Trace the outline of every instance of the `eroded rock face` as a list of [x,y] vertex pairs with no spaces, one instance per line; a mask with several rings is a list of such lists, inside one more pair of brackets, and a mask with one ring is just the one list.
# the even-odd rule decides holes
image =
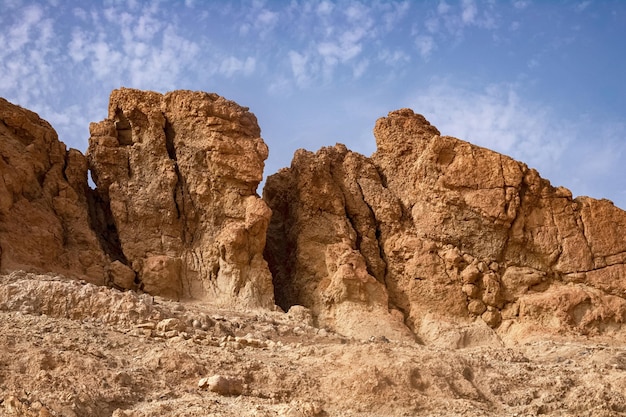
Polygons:
[[[272,209],[273,214],[268,233],[266,256],[273,274],[277,304],[287,311],[294,304],[304,305],[312,310],[320,326],[327,326],[349,335],[358,337],[383,336],[399,339],[413,338],[402,323],[402,313],[393,310],[393,304],[389,302],[385,281],[387,265],[383,259],[378,236],[380,232],[372,205],[380,209],[380,217],[386,215],[391,224],[399,220],[400,208],[398,203],[384,188],[376,168],[368,158],[348,150],[342,145],[322,149],[316,154],[302,150],[296,151],[291,169],[284,169],[268,178],[264,191],[264,197]],[[364,192],[371,200],[371,205],[366,202]]]
[[274,304],[271,276],[262,254],[271,212],[265,203],[256,195],[268,150],[261,137],[255,116],[245,108],[214,94],[185,91],[176,91],[165,94],[121,88],[111,94],[108,119],[90,126],[91,136],[87,155],[99,198],[98,213],[99,227],[111,254],[137,274],[138,286],[147,292],[172,298],[206,299],[225,306],[269,307]]
[[97,284],[104,284],[108,278],[108,262],[90,225],[88,205],[87,162],[84,156],[75,149],[67,150],[51,126],[36,114],[0,98],[0,272],[7,272],[19,269],[35,272],[54,272],[84,279]]
[[[357,302],[369,311],[377,311],[378,317],[398,317],[423,341],[440,343],[442,322],[469,328],[449,345],[462,345],[484,331],[483,322],[502,333],[518,334],[536,326],[556,331],[568,329],[580,332],[610,331],[620,328],[626,317],[626,237],[626,214],[608,201],[572,197],[568,189],[553,187],[533,169],[508,157],[441,134],[422,117],[405,108],[378,120],[374,129],[378,151],[370,158],[347,151],[341,144],[312,153],[298,150],[290,167],[268,178],[264,196],[274,213],[270,224],[266,256],[275,275],[276,300],[284,309],[295,303],[311,308],[323,324],[338,327],[332,318],[346,301]],[[360,325],[373,331],[364,317]]]

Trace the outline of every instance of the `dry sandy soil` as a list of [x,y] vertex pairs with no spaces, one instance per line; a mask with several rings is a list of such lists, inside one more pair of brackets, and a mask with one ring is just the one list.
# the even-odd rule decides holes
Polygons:
[[[614,341],[581,337],[564,339],[534,337],[523,342],[458,349],[446,349],[414,343],[392,342],[385,339],[353,340],[313,326],[306,309],[296,309],[287,314],[277,311],[238,312],[217,310],[198,304],[180,303],[131,292],[124,292],[58,277],[15,272],[0,279],[0,415],[5,416],[286,416],[613,416],[626,415],[626,347]],[[202,379],[222,375],[220,385]]]

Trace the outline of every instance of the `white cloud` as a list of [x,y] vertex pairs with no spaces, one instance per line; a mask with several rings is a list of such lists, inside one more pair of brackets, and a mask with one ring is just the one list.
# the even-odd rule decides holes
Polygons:
[[220,63],[219,72],[229,78],[237,74],[241,74],[245,76],[249,76],[255,71],[256,65],[256,59],[252,57],[248,57],[244,60],[241,60],[233,56],[229,56]]
[[308,72],[308,63],[309,59],[308,56],[299,53],[295,51],[289,51],[288,54],[292,72],[297,84],[301,87],[307,87],[310,81],[310,76]]
[[382,16],[382,21],[386,31],[392,31],[396,26],[407,14],[410,9],[410,5],[409,1],[402,1],[404,2],[387,4],[389,10],[385,11]]
[[19,23],[9,28],[8,35],[9,43],[3,46],[13,51],[17,51],[30,41],[31,33],[35,31],[38,24],[42,18],[43,14],[43,9],[37,5],[27,6],[23,11],[20,20],[19,18]]
[[568,129],[556,122],[548,109],[536,103],[532,103],[521,100],[516,86],[509,84],[495,84],[481,90],[475,90],[451,85],[444,81],[435,83],[425,91],[420,92],[411,102],[411,106],[418,112],[424,114],[445,135],[450,135],[512,156],[542,170],[554,171],[555,166],[572,137]]
[[392,51],[387,49],[382,49],[378,55],[378,59],[387,65],[392,66],[400,66],[407,63],[411,60],[410,56],[402,50],[396,50]]
[[449,12],[451,8],[451,6],[447,4],[444,0],[443,0],[441,1],[440,1],[437,8],[437,12],[440,14],[445,14]]
[[530,1],[526,0],[517,0],[519,1],[515,1],[513,4],[516,9],[520,9],[520,10],[524,9],[530,5]]
[[333,11],[334,7],[333,3],[332,3],[328,1],[322,1],[318,6],[316,10],[317,14],[323,16],[328,15]]
[[527,66],[530,69],[534,69],[538,67],[539,67],[540,63],[539,62],[536,58],[533,58],[529,60]]
[[591,1],[587,0],[579,3],[574,7],[575,11],[580,12],[584,11],[586,9],[591,5]]
[[428,60],[436,47],[435,42],[432,36],[420,35],[415,38],[415,43],[418,50],[423,59]]
[[278,21],[278,13],[267,10],[262,10],[257,17],[256,24],[258,27],[263,28],[273,27]]
[[477,15],[477,7],[474,0],[462,0],[462,11],[461,15],[462,21],[466,24],[470,24],[474,23]]

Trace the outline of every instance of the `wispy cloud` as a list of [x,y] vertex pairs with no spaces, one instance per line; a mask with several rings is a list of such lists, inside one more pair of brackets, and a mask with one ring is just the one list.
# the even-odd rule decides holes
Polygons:
[[415,39],[415,43],[418,50],[420,54],[423,59],[428,60],[436,47],[435,42],[432,36],[428,35],[418,35]]
[[[433,80],[427,89],[415,93],[415,97],[409,100],[410,106],[417,112],[421,113],[445,135],[454,136],[513,157],[539,170],[543,177],[550,180],[556,185],[563,185],[571,189],[575,195],[590,195],[598,198],[615,193],[615,180],[613,173],[620,171],[621,162],[626,155],[626,145],[623,140],[626,134],[626,124],[613,122],[596,129],[596,124],[584,117],[572,119],[562,119],[551,109],[539,103],[523,99],[520,84],[493,84],[481,89],[451,83],[445,79]],[[619,179],[620,184],[626,198],[626,180]]]
[[[10,97],[25,106],[29,106],[46,95],[58,92],[57,73],[52,65],[58,60],[59,46],[56,39],[52,20],[46,16],[46,10],[41,5],[29,5],[19,10],[15,11],[0,20],[0,24],[4,26],[3,30],[0,34],[0,42],[3,46],[0,50],[0,91],[8,91],[12,93]],[[15,8],[15,4],[8,4],[7,8]]]
[[256,59],[252,57],[248,57],[244,60],[239,59],[233,56],[229,56],[222,61],[219,68],[219,72],[229,78],[235,75],[240,74],[247,76],[251,75],[254,71],[256,67]]
[[454,136],[513,156],[537,167],[547,168],[558,162],[571,137],[572,132],[564,126],[556,126],[549,109],[535,103],[524,102],[520,97],[517,86],[513,84],[494,84],[478,90],[451,84],[444,80],[434,81],[432,86],[421,92],[412,101],[412,107],[421,112],[438,127],[443,134]]

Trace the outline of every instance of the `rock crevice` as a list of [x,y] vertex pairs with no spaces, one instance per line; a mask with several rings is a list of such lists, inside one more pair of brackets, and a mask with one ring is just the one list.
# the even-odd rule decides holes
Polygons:
[[[626,213],[607,200],[575,198],[565,188],[555,187],[526,165],[500,154],[442,134],[422,116],[404,108],[377,120],[374,130],[378,150],[369,158],[338,144],[312,152],[298,149],[290,166],[267,178],[263,200],[256,194],[268,152],[255,116],[246,109],[215,94],[178,90],[166,94],[121,88],[111,93],[107,119],[91,125],[87,157],[61,143],[50,125],[31,112],[0,99],[0,274],[20,269],[40,273],[52,272],[122,289],[133,289],[171,298],[204,300],[223,307],[263,308],[305,306],[315,324],[356,338],[380,337],[458,347],[487,343],[536,331],[618,334],[626,318]],[[91,191],[86,180],[89,170],[97,189]]]
[[[626,214],[607,201],[587,198],[572,199],[571,193],[562,187],[554,188],[535,171],[508,157],[441,134],[421,116],[405,108],[378,120],[374,129],[378,151],[370,159],[346,150],[343,144],[314,153],[298,151],[290,167],[268,178],[263,196],[274,211],[269,230],[266,256],[275,275],[275,283],[288,298],[282,299],[283,305],[301,304],[312,309],[313,314],[331,327],[336,324],[336,311],[346,301],[337,297],[322,305],[310,293],[322,292],[342,267],[339,242],[345,242],[368,266],[365,271],[378,278],[389,304],[377,308],[375,317],[363,315],[358,332],[380,332],[375,323],[393,323],[397,315],[421,341],[436,343],[475,343],[485,331],[480,322],[505,336],[538,327],[551,331],[602,332],[607,328],[600,317],[619,324],[626,320],[626,287],[624,259],[618,255],[626,243]],[[465,323],[468,327],[456,340],[442,323]],[[367,216],[355,217],[354,207],[367,207]],[[343,167],[326,176],[322,167]],[[372,234],[361,233],[364,217]],[[376,253],[362,244],[368,238]],[[321,261],[331,255],[339,264]],[[370,266],[381,262],[379,272]],[[291,265],[284,269],[276,262]],[[306,296],[299,295],[306,286]]]

